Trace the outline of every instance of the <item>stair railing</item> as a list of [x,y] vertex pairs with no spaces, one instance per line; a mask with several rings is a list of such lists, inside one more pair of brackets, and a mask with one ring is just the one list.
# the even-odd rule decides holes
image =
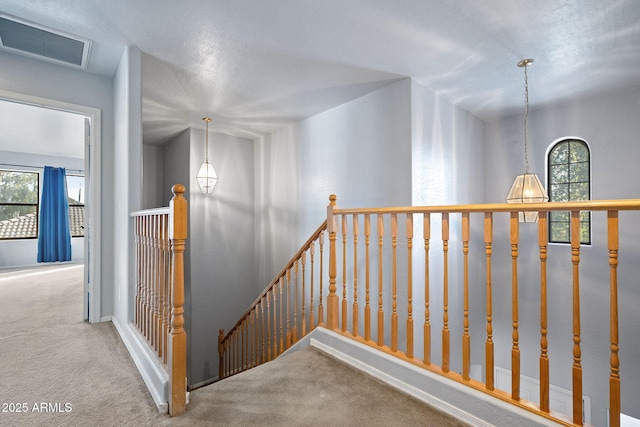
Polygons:
[[[620,383],[618,291],[619,212],[640,210],[640,200],[621,200],[528,204],[492,204],[364,209],[339,209],[332,194],[327,211],[327,219],[258,298],[226,336],[221,329],[219,337],[220,380],[273,359],[316,326],[312,322],[307,329],[305,317],[315,302],[317,309],[309,319],[317,315],[318,323],[330,330],[504,401],[564,425],[583,425],[583,368],[580,281],[581,243],[580,228],[581,212],[606,212],[607,258],[602,263],[609,266],[609,379],[609,426],[620,426]],[[571,272],[572,314],[567,320],[572,323],[571,353],[562,360],[554,352],[554,362],[571,364],[572,421],[568,422],[551,409],[549,339],[548,311],[552,303],[547,294],[547,278],[549,212],[568,212],[571,228],[566,268]],[[539,287],[539,404],[523,400],[521,394],[521,345],[521,328],[530,325],[530,317],[520,318],[520,309],[527,305],[518,298],[523,276],[518,273],[519,259],[539,266],[539,279],[532,279]],[[471,376],[471,311],[485,318],[480,340],[484,343],[484,382]],[[508,343],[511,363],[511,383],[508,392],[496,388],[495,341]],[[511,293],[509,336],[496,334],[494,316],[494,290]],[[529,240],[520,239],[519,212],[539,212],[536,246],[525,245]],[[510,262],[511,272],[510,283],[495,283],[492,270],[498,248]],[[470,300],[470,282],[482,287],[486,300]],[[311,270],[319,262],[321,267],[312,274],[304,273],[307,252],[311,255]],[[461,307],[449,306],[451,292],[461,295]],[[305,295],[305,276],[314,283]],[[328,267],[323,265],[323,252],[328,252]],[[297,307],[300,300],[303,309],[291,311],[290,305]],[[452,341],[452,328],[461,341]],[[328,236],[328,249],[324,250],[324,234]],[[292,294],[291,287],[304,295]],[[414,238],[421,244],[414,249]]]
[[167,371],[169,378],[169,413],[174,416],[184,412],[186,405],[186,334],[184,327],[184,251],[187,234],[187,203],[183,195],[185,190],[184,186],[177,184],[172,187],[173,197],[168,207],[141,211],[132,213],[135,223],[135,257],[136,261],[135,278],[135,309],[134,324],[149,346]]
[[219,332],[218,342],[219,360],[219,380],[231,376],[274,359],[324,321],[323,316],[324,312],[322,292],[324,278],[328,276],[323,260],[324,256],[324,237],[326,233],[326,222],[323,222],[267,287],[226,335],[222,329]]

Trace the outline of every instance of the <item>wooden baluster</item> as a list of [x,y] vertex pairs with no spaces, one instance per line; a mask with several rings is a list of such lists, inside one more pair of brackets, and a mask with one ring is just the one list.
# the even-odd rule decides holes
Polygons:
[[397,237],[398,233],[397,222],[397,214],[393,213],[391,216],[391,226],[392,248],[392,309],[391,342],[391,349],[393,352],[397,351],[398,345],[398,326],[397,303]]
[[[306,309],[305,305],[306,293],[305,289],[306,279],[306,251],[303,251],[301,260],[302,264],[302,287],[301,310],[301,327],[302,331],[300,335],[302,337],[306,335],[306,315],[305,311]],[[297,342],[298,336],[297,328],[294,325],[294,342]],[[297,305],[297,292],[296,294],[296,307]]]
[[164,352],[164,363],[167,363],[168,357],[167,359],[168,348],[171,305],[171,281],[172,269],[170,260],[169,239],[169,215],[164,215],[164,224],[165,232],[163,238],[163,257],[165,266],[163,275],[164,279],[165,298],[163,308]]
[[619,243],[619,234],[618,211],[608,211],[607,217],[608,231],[608,241],[610,276],[610,337],[611,343],[610,370],[609,389],[610,387],[609,424],[612,427],[620,427],[621,400],[621,387],[619,371],[619,359],[618,354],[619,350],[618,331],[618,303],[617,280],[617,274]]
[[520,356],[519,343],[518,320],[518,282],[517,265],[518,253],[519,231],[519,212],[510,212],[510,237],[512,260],[512,351],[512,399],[516,400],[520,400]]
[[263,296],[260,301],[260,309],[258,314],[260,319],[259,340],[260,344],[259,349],[259,364],[266,363],[266,338],[268,330],[267,325],[267,321],[265,317],[265,297]]
[[336,293],[337,289],[336,282],[337,271],[336,260],[336,243],[338,227],[333,211],[336,207],[336,195],[330,195],[330,203],[327,209],[327,227],[329,235],[330,246],[329,261],[329,294],[327,297],[327,329],[332,330],[339,328],[339,312],[338,303],[339,298]]
[[227,335],[227,340],[225,344],[225,356],[224,358],[226,367],[225,368],[225,377],[231,375],[231,346],[233,343],[233,337],[230,333],[228,337]]
[[260,301],[258,301],[255,307],[252,311],[252,333],[253,337],[252,338],[251,361],[251,367],[254,367],[258,365],[258,360],[259,343],[258,341],[259,337],[258,333],[259,327],[258,311],[259,309]]
[[315,275],[314,277],[315,263],[315,242],[312,242],[310,248],[310,268],[311,266],[310,275],[310,294],[309,317],[309,331],[315,329],[315,323],[314,300],[314,283]]
[[241,363],[241,371],[247,369],[248,344],[248,319],[249,318],[245,317],[242,322],[241,329],[241,359],[240,357]]
[[540,273],[541,303],[541,319],[540,362],[540,410],[546,412],[550,412],[549,401],[549,367],[547,329],[547,308],[547,257],[548,235],[548,212],[539,212],[538,221],[538,237],[540,256]]
[[266,338],[267,343],[266,344],[267,349],[266,360],[267,362],[271,360],[271,353],[272,355],[271,346],[271,318],[270,303],[270,299],[271,289],[266,294],[266,304],[267,328],[265,332]]
[[252,315],[251,310],[246,317],[245,324],[245,349],[244,368],[245,370],[251,368],[251,336],[252,332],[251,323]]
[[158,215],[154,215],[153,218],[154,225],[153,244],[153,260],[154,264],[153,277],[153,287],[154,291],[153,308],[152,339],[153,347],[158,355],[159,349],[159,341],[160,321],[159,316],[160,298],[160,294],[159,290],[161,269],[160,262],[160,255],[159,251],[160,247],[160,219]]
[[[290,346],[292,342],[292,332],[290,327],[291,309],[290,311],[291,288],[291,269],[288,269],[287,274],[286,297],[285,295],[286,303],[286,325],[285,346],[281,348],[281,353]],[[295,273],[295,280],[297,280],[297,259],[294,263]]]
[[406,219],[407,256],[407,272],[408,277],[407,288],[408,301],[407,312],[407,348],[406,353],[408,358],[413,358],[414,336],[412,310],[412,279],[413,275],[412,270],[412,257],[413,223],[413,214],[407,214]]
[[158,336],[158,356],[162,359],[164,352],[164,319],[163,315],[164,307],[164,302],[166,298],[165,292],[164,273],[167,267],[164,263],[163,250],[164,233],[167,231],[164,227],[164,219],[165,215],[159,215],[158,222],[159,220],[159,230],[157,250],[158,255],[157,255],[159,264],[158,277],[158,291],[159,295],[158,304],[157,336]]
[[138,329],[142,334],[144,321],[144,277],[145,272],[144,253],[144,217],[138,217],[137,220],[138,234],[139,232],[138,241],[138,258],[139,288],[137,299],[137,314],[136,312]]
[[146,265],[147,274],[146,287],[146,296],[145,325],[145,337],[149,343],[151,340],[152,308],[152,295],[153,271],[152,262],[153,258],[152,253],[152,220],[150,216],[146,216],[147,228],[146,232],[147,240],[147,245],[146,250],[147,254]]
[[489,391],[494,389],[494,348],[493,337],[492,314],[492,278],[491,267],[492,245],[493,223],[493,212],[485,212],[484,217],[484,236],[486,260],[486,299],[487,321],[486,330],[487,328],[487,334],[485,346],[485,367],[486,387]]
[[241,364],[241,329],[237,326],[234,330],[234,373],[236,374],[240,372]]
[[383,299],[383,237],[384,231],[383,214],[377,214],[378,248],[379,246],[378,255],[378,312],[377,335],[377,343],[380,347],[384,345],[384,322]]
[[347,286],[346,281],[347,247],[346,243],[347,241],[347,216],[342,214],[342,275],[343,283],[342,290],[343,288],[342,299],[342,331],[345,332],[347,331],[348,316],[347,307]]
[[278,346],[277,323],[277,310],[276,295],[278,288],[278,284],[279,283],[275,282],[272,290],[273,316],[273,330],[272,341],[273,339],[272,346],[272,359],[275,359],[278,355]]
[[185,410],[186,402],[186,343],[187,339],[184,325],[184,251],[187,234],[187,202],[183,196],[185,189],[183,185],[176,184],[171,188],[174,195],[170,203],[171,220],[170,235],[172,259],[172,300],[171,323],[170,365],[171,399],[169,406],[169,414],[176,415],[181,413]]
[[231,335],[229,337],[229,344],[228,342],[229,348],[228,356],[229,362],[229,376],[234,375],[235,373],[235,348],[236,342],[235,329],[234,327],[231,331]]
[[136,286],[135,295],[135,304],[134,323],[137,328],[140,329],[140,324],[139,319],[140,313],[139,309],[140,301],[140,290],[141,282],[140,278],[141,272],[140,247],[140,232],[139,228],[140,218],[141,217],[137,216],[134,219],[135,241],[135,253],[136,267],[135,282]]
[[[283,305],[284,305],[282,300],[283,296],[284,281],[284,277],[281,277],[279,283],[280,287],[279,292],[279,296],[280,318],[280,325],[279,346],[279,350],[277,354],[278,355],[285,351],[284,342],[284,333],[283,326],[284,328],[283,315]],[[288,270],[289,277],[290,279],[290,270]],[[288,323],[288,315],[287,317],[287,325]],[[288,301],[287,304],[288,306]]]
[[225,375],[224,368],[224,353],[225,351],[224,346],[225,348],[224,341],[224,330],[220,328],[219,332],[218,341],[219,364],[219,376],[218,374],[219,380],[224,379]]
[[571,211],[571,246],[573,270],[573,363],[572,371],[573,382],[573,424],[582,425],[583,423],[582,384],[581,347],[580,346],[581,336],[579,286],[580,239],[580,211]]
[[423,362],[428,366],[431,362],[431,336],[430,313],[429,307],[430,301],[429,264],[430,229],[430,213],[423,213],[423,232],[425,261],[425,277],[424,281],[425,287],[424,295],[425,309],[425,317],[423,329],[423,341],[424,349]]
[[371,339],[371,319],[370,296],[370,260],[369,256],[370,240],[370,215],[365,213],[364,217],[365,239],[365,303],[364,320],[365,324],[364,339],[368,341]]
[[142,323],[140,331],[145,339],[147,338],[147,308],[148,304],[147,295],[147,290],[149,269],[148,254],[148,217],[144,216],[142,219],[143,223],[142,225],[143,233],[143,263],[142,261],[143,269],[142,296],[142,302],[141,319]]
[[323,315],[324,311],[323,302],[323,284],[324,270],[323,266],[324,258],[323,254],[324,248],[324,231],[321,231],[319,237],[320,259],[319,287],[319,293],[318,316],[318,324],[320,325],[324,324],[324,319]]
[[148,337],[151,348],[155,350],[155,334],[154,327],[157,316],[155,307],[156,305],[156,273],[157,269],[156,260],[156,253],[155,249],[157,228],[156,223],[156,215],[149,215],[150,223],[150,283],[149,281],[150,289],[150,310],[149,333]]
[[[297,329],[298,327],[297,323],[298,311],[298,297],[299,275],[299,268],[300,260],[296,260],[295,265],[294,291],[294,311],[293,324],[293,328],[291,336],[291,344],[297,342],[298,333]],[[304,251],[302,255],[304,258]]]
[[463,254],[463,325],[462,348],[462,360],[463,364],[462,375],[464,380],[469,380],[470,360],[470,346],[469,323],[469,285],[468,280],[469,272],[468,263],[469,241],[470,236],[469,225],[469,212],[462,212],[462,232]]
[[443,319],[442,342],[442,370],[449,373],[450,343],[450,331],[448,327],[448,295],[449,291],[448,276],[448,251],[449,229],[449,213],[442,213],[442,230],[443,252]]
[[356,214],[352,216],[353,225],[352,223],[353,229],[353,284],[354,288],[353,299],[353,307],[352,326],[353,336],[359,336],[358,329],[359,329],[358,320],[358,310],[359,312],[358,303],[358,258],[357,254],[358,236],[358,215]]

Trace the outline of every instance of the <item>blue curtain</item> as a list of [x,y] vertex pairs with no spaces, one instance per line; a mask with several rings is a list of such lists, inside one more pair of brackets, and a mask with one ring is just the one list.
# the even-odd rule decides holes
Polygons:
[[40,207],[38,242],[38,251],[37,262],[71,261],[71,239],[66,182],[66,172],[64,168],[56,168],[45,166]]

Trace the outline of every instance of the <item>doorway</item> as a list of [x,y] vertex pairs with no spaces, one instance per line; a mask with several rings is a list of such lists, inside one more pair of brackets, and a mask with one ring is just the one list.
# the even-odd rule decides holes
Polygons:
[[[80,163],[81,167],[70,167],[71,174],[84,176],[84,235],[83,239],[84,287],[83,317],[91,323],[101,322],[100,249],[100,147],[101,111],[96,108],[10,92],[0,91],[0,102],[34,109],[72,116],[73,132],[79,133],[80,142],[77,147],[66,147],[69,149],[82,151],[77,156],[83,159]],[[0,162],[6,164],[2,167],[10,167],[38,169],[44,166],[37,161],[37,146],[29,148],[24,145],[14,143],[8,146],[0,147],[0,151],[10,152]],[[46,126],[50,133],[65,132],[58,128],[60,119],[49,123],[44,119],[39,122],[28,116],[24,125],[20,126],[25,133],[31,131],[38,126]],[[43,142],[45,147],[54,148],[49,136]],[[13,244],[13,249],[17,246],[24,248],[30,246],[20,241],[21,245]],[[49,150],[44,156],[57,152]],[[5,245],[12,241],[4,241]]]

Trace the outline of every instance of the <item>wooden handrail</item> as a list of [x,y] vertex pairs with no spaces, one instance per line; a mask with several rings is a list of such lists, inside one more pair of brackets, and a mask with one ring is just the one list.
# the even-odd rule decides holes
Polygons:
[[617,211],[640,210],[640,199],[621,199],[617,200],[600,200],[565,202],[527,203],[514,203],[480,204],[424,206],[391,207],[375,208],[350,208],[344,209],[336,208],[333,212],[334,215],[342,215],[365,214],[375,215],[380,214],[435,213],[458,213],[467,212],[471,213],[500,212],[533,212],[570,211]]

